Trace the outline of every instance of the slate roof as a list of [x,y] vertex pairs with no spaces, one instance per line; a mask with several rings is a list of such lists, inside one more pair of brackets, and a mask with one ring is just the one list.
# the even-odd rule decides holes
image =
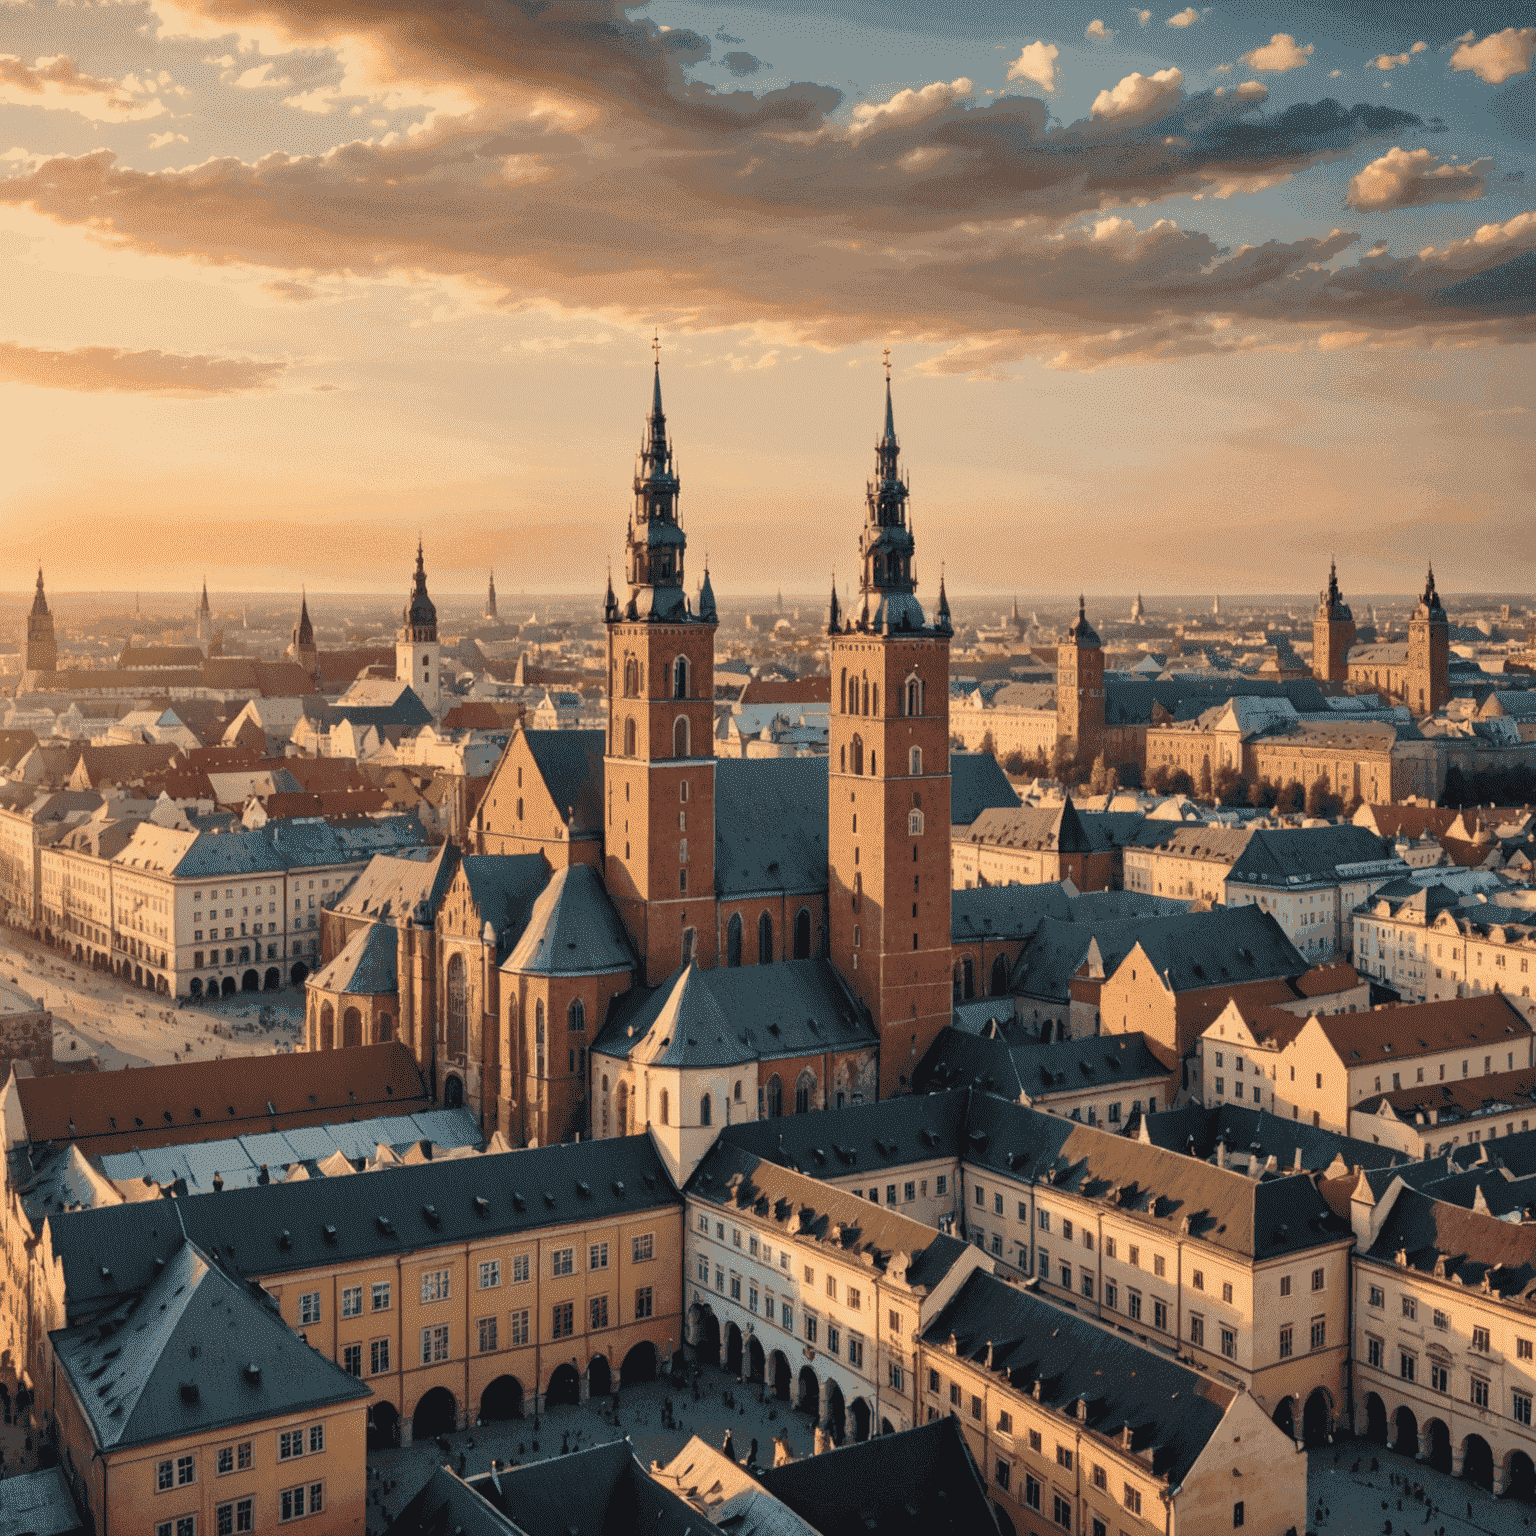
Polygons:
[[951,825],[971,825],[984,810],[991,808],[1017,808],[1021,803],[993,753],[951,751],[949,762],[951,781]]
[[868,1536],[872,1530],[884,1536],[995,1536],[1000,1528],[983,1479],[956,1420],[946,1414],[932,1423],[895,1435],[881,1436],[763,1471],[759,1480],[762,1487],[823,1536]]
[[895,1255],[907,1254],[906,1284],[931,1290],[948,1273],[968,1245],[904,1215],[758,1157],[724,1141],[717,1141],[686,1183],[688,1196],[723,1209],[756,1209],[758,1214],[787,1224],[797,1214],[798,1229],[783,1228],[786,1236],[803,1244],[832,1245],[844,1253],[868,1255],[874,1268],[886,1274]]
[[1209,1108],[1190,1104],[1180,1109],[1144,1115],[1131,1128],[1132,1134],[1149,1144],[1203,1160],[1215,1157],[1218,1145],[1260,1156],[1261,1161],[1275,1155],[1279,1172],[1290,1172],[1298,1166],[1307,1172],[1320,1173],[1341,1157],[1350,1167],[1388,1167],[1403,1160],[1399,1151],[1247,1107],[1226,1104]]
[[92,1324],[50,1332],[54,1351],[101,1450],[142,1446],[371,1397],[373,1390],[302,1341],[269,1306],[225,1273],[189,1240],[173,1250],[143,1296]]
[[75,1140],[90,1152],[132,1145],[155,1147],[344,1119],[365,1119],[381,1113],[406,1114],[429,1107],[425,1086],[411,1053],[397,1041],[326,1053],[290,1053],[142,1067],[131,1071],[85,1074],[66,1073],[14,1080],[29,1138],[34,1142]]
[[1254,833],[1253,829],[1245,827],[1233,828],[1210,824],[1166,823],[1167,832],[1157,840],[1159,851],[1169,856],[1230,866],[1239,859]]
[[693,964],[680,969],[654,990],[636,986],[618,998],[592,1050],[667,1067],[731,1065],[746,1061],[875,1048],[878,1040],[865,1012],[827,960],[813,959],[703,971]]
[[392,926],[381,924],[366,924],[359,928],[330,962],[309,978],[307,985],[318,991],[373,996],[396,993],[398,989],[397,967],[398,937]]
[[1154,708],[1159,707],[1174,719],[1189,719],[1235,696],[1285,698],[1300,712],[1326,710],[1326,697],[1313,679],[1296,679],[1275,681],[1243,677],[1239,682],[1229,677],[1207,678],[1189,674],[1176,674],[1149,680],[1128,680],[1124,674],[1105,680],[1106,725],[1151,724]]
[[87,1536],[88,1527],[81,1521],[65,1470],[57,1464],[50,1468],[12,1476],[0,1481],[0,1536]]
[[1301,956],[1271,913],[1253,904],[1139,920],[1134,940],[1172,991],[1195,990],[1276,977],[1298,977],[1308,970],[1310,964]]
[[1079,814],[1069,796],[1060,806],[1035,806],[980,811],[966,832],[966,841],[1004,848],[1051,850],[1066,854],[1100,853],[1110,847],[1104,829],[1093,816]]
[[1288,885],[1322,881],[1332,883],[1344,872],[1340,866],[1377,863],[1387,859],[1399,864],[1390,844],[1365,828],[1346,823],[1341,825],[1254,830],[1228,873],[1228,880],[1247,884]]
[[914,1092],[970,1086],[1013,1099],[1026,1094],[1030,1099],[1091,1091],[1116,1086],[1155,1087],[1168,1078],[1170,1070],[1149,1047],[1144,1034],[1103,1035],[1048,1044],[972,1035],[948,1026],[940,1032],[914,1073]]
[[572,832],[600,833],[603,827],[603,798],[605,733],[600,730],[526,730],[523,735],[546,787],[563,817],[571,814],[569,826]]
[[1071,920],[1072,904],[1063,883],[1048,882],[1037,884],[1017,884],[956,889],[951,892],[951,925],[952,943],[959,944],[989,939],[1014,939],[1027,937],[1037,930],[1043,917],[1051,917],[1064,922]]
[[259,828],[238,827],[225,832],[186,832],[147,823],[136,829],[134,837],[113,861],[119,865],[173,875],[183,879],[242,876],[318,866],[332,866],[358,862],[375,854],[425,846],[426,834],[414,816],[398,816],[338,826],[317,819],[278,821]]
[[985,1094],[973,1095],[967,1129],[966,1161],[1100,1200],[1173,1240],[1186,1235],[1253,1260],[1276,1257],[1347,1237],[1349,1227],[1334,1216],[1307,1175],[1281,1174],[1256,1181],[1240,1173]]
[[[490,1477],[462,1481],[448,1466],[440,1466],[388,1526],[384,1536],[444,1536],[451,1531],[463,1536],[542,1536],[539,1532],[527,1532],[512,1524],[480,1490],[490,1488]],[[519,1477],[547,1464],[540,1462],[526,1469],[516,1469]],[[562,1457],[556,1465],[565,1466],[567,1461]],[[590,1456],[592,1452],[578,1452],[582,1457]],[[502,1482],[514,1474],[502,1474]]]
[[964,1148],[968,1093],[963,1090],[908,1094],[871,1104],[734,1123],[720,1130],[719,1142],[817,1179],[848,1178],[864,1173],[876,1175],[919,1161],[959,1157]]
[[1143,928],[1157,918],[1088,917],[1085,921],[1062,921],[1052,917],[1043,918],[1021,952],[1009,984],[1013,993],[1065,1004],[1070,996],[1069,981],[1086,959],[1091,944],[1097,943],[1107,974],[1135,944]]
[[1363,1251],[1362,1258],[1394,1266],[1401,1251],[1406,1266],[1424,1275],[1436,1275],[1437,1260],[1444,1259],[1443,1278],[1457,1277],[1463,1287],[1480,1290],[1486,1280],[1491,1292],[1506,1301],[1521,1301],[1528,1309],[1536,1310],[1536,1226],[1508,1221],[1454,1205],[1408,1187],[1398,1195],[1374,1243]]
[[345,720],[357,726],[371,725],[377,728],[409,728],[430,724],[433,718],[431,712],[409,685],[386,679],[372,679],[359,677],[332,706],[332,719]]
[[828,759],[820,757],[718,760],[715,767],[715,876],[717,897],[730,897],[772,892],[815,892],[827,889]]
[[434,849],[426,847],[401,853],[376,855],[348,886],[344,894],[334,903],[333,910],[343,916],[391,922],[413,913],[424,903],[429,911],[436,913],[461,856],[455,846],[446,842]]
[[1237,1394],[1235,1390],[1168,1357],[1066,1312],[1033,1294],[979,1272],[968,1277],[955,1297],[924,1330],[924,1341],[933,1349],[951,1348],[957,1356],[983,1366],[1014,1390],[1031,1395],[1038,1383],[1040,1402],[1070,1415],[1080,1400],[1086,1405],[1085,1429],[1116,1442],[1125,1426],[1131,1429],[1131,1451],[1147,1455],[1153,1475],[1179,1485],[1212,1439]]
[[[581,862],[555,871],[532,904],[530,915],[504,968],[510,971],[542,975],[595,975],[634,970],[637,965],[625,929],[595,869]],[[508,861],[489,858],[465,861],[500,864]],[[541,868],[547,869],[541,856],[536,856]]]
[[504,960],[525,932],[543,892],[551,882],[549,865],[542,854],[464,855],[461,862],[464,875],[482,923],[489,923],[496,936],[498,961]]

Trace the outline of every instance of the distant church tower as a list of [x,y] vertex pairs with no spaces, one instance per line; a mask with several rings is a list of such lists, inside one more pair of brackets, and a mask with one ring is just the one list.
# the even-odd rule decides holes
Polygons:
[[1132,606],[1130,614],[1130,623],[1137,625],[1144,625],[1145,619],[1144,606],[1142,596],[1138,593]]
[[43,573],[40,566],[37,578],[34,601],[27,619],[23,663],[23,672],[53,672],[57,670],[57,649],[53,618],[46,602]]
[[1407,662],[1404,691],[1405,701],[1414,714],[1422,717],[1432,714],[1449,701],[1449,635],[1448,620],[1437,591],[1431,565],[1423,594],[1409,622]]
[[708,969],[716,964],[715,876],[715,798],[713,645],[718,617],[707,568],[694,612],[683,588],[686,540],[679,518],[680,484],[663,410],[657,357],[651,406],[634,479],[626,558],[629,597],[621,605],[609,581],[604,611],[608,640],[609,719],[605,763],[606,887],[644,964],[646,984],[655,985],[690,960]]
[[312,676],[319,671],[319,661],[312,623],[307,610],[307,592],[301,598],[301,612],[293,633],[291,652],[293,660]]
[[499,622],[498,618],[496,593],[493,570],[489,574],[487,600],[483,616],[486,621],[493,624]]
[[408,683],[435,718],[438,714],[441,699],[440,660],[436,611],[427,591],[422,544],[419,539],[412,591],[397,634],[396,653],[396,681]]
[[1079,613],[1058,649],[1056,703],[1058,740],[1070,741],[1079,760],[1093,758],[1104,749],[1105,723],[1104,658],[1100,638],[1086,619],[1084,598],[1079,597]]
[[206,646],[212,643],[213,635],[211,612],[205,578],[203,582],[200,602],[195,615],[195,638],[197,642]]
[[902,479],[887,371],[884,431],[876,445],[876,475],[866,490],[867,516],[860,538],[861,607],[857,615],[843,615],[833,588],[828,627],[833,696],[830,730],[828,859],[830,959],[873,1019],[881,1040],[880,1097],[909,1091],[914,1067],[951,1017],[949,687],[950,614],[942,580],[932,625],[915,595],[914,541],[907,515],[908,484]]
[[1331,561],[1328,588],[1321,594],[1313,625],[1313,675],[1317,681],[1342,684],[1348,682],[1348,654],[1357,637],[1351,609],[1343,600],[1337,580],[1335,563]]

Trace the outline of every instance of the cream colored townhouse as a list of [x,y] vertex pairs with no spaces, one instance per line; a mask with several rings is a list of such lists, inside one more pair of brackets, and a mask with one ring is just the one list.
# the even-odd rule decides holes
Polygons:
[[1500,994],[1488,994],[1444,1001],[1383,1005],[1364,1011],[1322,1014],[1299,1018],[1276,1009],[1230,1002],[1198,1040],[1202,1102],[1209,1106],[1236,1101],[1343,1135],[1350,1134],[1350,1113],[1356,1106],[1378,1094],[1505,1073],[1536,1065],[1536,1036],[1524,1015]]
[[886,1206],[879,1207],[721,1140],[702,1161],[687,1184],[687,1238],[684,1255],[689,1343],[749,1380],[760,1381],[780,1399],[810,1411],[835,1443],[911,1428],[917,1421],[917,1341],[922,1331],[970,1274],[991,1264],[976,1248]]

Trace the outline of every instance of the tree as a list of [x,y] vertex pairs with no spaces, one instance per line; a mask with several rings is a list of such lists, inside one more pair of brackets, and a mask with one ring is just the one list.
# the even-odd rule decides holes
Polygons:
[[1329,818],[1339,815],[1343,807],[1342,799],[1333,793],[1328,775],[1324,773],[1319,775],[1308,787],[1305,800],[1306,812],[1309,817],[1318,817]]
[[1275,806],[1278,794],[1277,788],[1267,776],[1262,776],[1249,789],[1248,798],[1249,804],[1256,808],[1271,808]]
[[1094,758],[1089,778],[1088,785],[1091,795],[1101,795],[1108,792],[1108,780],[1110,771],[1107,766],[1105,755],[1101,752]]
[[1228,764],[1217,770],[1213,782],[1214,794],[1219,804],[1226,806],[1241,805],[1248,803],[1249,787],[1246,781],[1236,768]]
[[1194,793],[1194,784],[1188,772],[1181,768],[1175,768],[1168,775],[1166,793],[1176,796],[1192,797]]
[[1199,795],[1202,800],[1211,800],[1213,795],[1213,788],[1212,773],[1209,758],[1202,759],[1199,781]]
[[1119,786],[1129,789],[1140,789],[1143,784],[1143,775],[1138,765],[1134,763],[1121,763],[1116,766],[1115,772]]
[[1283,814],[1299,813],[1304,807],[1305,796],[1301,784],[1294,778],[1285,783],[1279,792],[1274,807]]
[[989,729],[983,734],[979,750],[983,753],[995,755],[995,748],[993,732]]
[[1024,776],[1027,770],[1026,760],[1021,750],[1015,747],[1000,760],[1000,765],[1007,774],[1015,776]]

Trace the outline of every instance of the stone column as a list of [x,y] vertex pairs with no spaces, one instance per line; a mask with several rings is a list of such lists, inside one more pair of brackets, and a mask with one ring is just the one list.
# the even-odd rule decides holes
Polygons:
[[1451,1475],[1459,1479],[1462,1475],[1464,1458],[1462,1448],[1453,1444],[1452,1451],[1452,1464]]

